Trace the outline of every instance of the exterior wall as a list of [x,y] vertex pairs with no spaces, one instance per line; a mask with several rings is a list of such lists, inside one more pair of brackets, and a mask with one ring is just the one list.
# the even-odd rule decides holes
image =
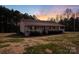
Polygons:
[[24,22],[21,21],[20,24],[20,32],[24,33],[24,27],[25,29],[24,25]]
[[65,27],[60,27],[60,29],[63,33],[65,31],[64,28]]
[[34,25],[36,26],[31,25],[29,26],[25,25],[23,21],[21,21],[20,24],[20,32],[24,33],[26,37],[27,36],[31,33],[29,32],[36,32],[36,31],[42,34],[44,32],[48,33],[50,31],[60,31],[64,32],[64,28],[61,28],[64,26],[40,26]]

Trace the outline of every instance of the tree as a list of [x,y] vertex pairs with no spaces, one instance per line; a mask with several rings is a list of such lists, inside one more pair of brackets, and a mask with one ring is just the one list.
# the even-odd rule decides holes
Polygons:
[[56,23],[55,19],[53,17],[48,20],[54,23]]
[[64,12],[64,14],[68,20],[70,18],[73,12],[71,9],[67,8]]
[[37,19],[36,15],[31,16],[34,18],[32,19],[38,20],[38,17]]
[[60,21],[59,20],[59,15],[56,15],[56,22]]
[[33,16],[32,16],[28,14],[27,13],[23,14],[17,10],[12,9],[12,10],[9,9],[3,6],[0,6],[0,32],[17,32],[18,30],[18,26],[17,25],[21,18],[25,18],[27,21],[27,19],[31,19],[34,20]]

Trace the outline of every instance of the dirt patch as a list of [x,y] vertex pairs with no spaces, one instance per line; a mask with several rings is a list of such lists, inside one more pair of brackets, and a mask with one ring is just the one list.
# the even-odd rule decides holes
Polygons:
[[[28,37],[20,37],[20,36],[17,38],[17,35],[14,35],[16,33],[0,33],[0,44],[4,44],[2,45],[7,44],[8,44],[10,45],[5,47],[4,45],[4,47],[0,49],[0,53],[6,54],[4,53],[9,54],[14,54],[12,53],[17,54],[19,54],[17,53],[22,54],[25,50],[23,49],[27,48],[41,45],[51,44],[51,43],[55,44],[60,47],[67,48],[65,49],[70,49],[70,52],[73,53],[79,53],[79,45],[73,42],[75,41],[73,40],[77,40],[75,42],[77,41],[78,44],[79,40],[78,42],[79,34],[79,33],[68,33],[56,35],[49,35],[47,36],[48,35],[44,36]],[[51,53],[51,49],[46,48],[44,51],[50,53]],[[9,39],[12,39],[11,42],[6,41]],[[18,41],[17,39],[24,39],[22,41],[20,40]],[[10,36],[13,35],[15,36],[12,37]],[[40,51],[40,53],[44,53],[42,52]],[[61,49],[60,52],[62,52]],[[55,53],[54,50],[53,52]],[[13,40],[14,39],[16,40]]]

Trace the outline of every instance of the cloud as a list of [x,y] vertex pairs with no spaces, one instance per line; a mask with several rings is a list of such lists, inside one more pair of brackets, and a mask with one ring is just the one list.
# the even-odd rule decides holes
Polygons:
[[63,13],[62,11],[64,10],[54,7],[56,8],[50,7],[52,8],[46,9],[47,8],[43,9],[45,8],[38,10],[40,11],[35,12],[35,13],[39,19],[46,20],[49,18],[54,17],[52,18],[56,18],[56,15],[59,15]]
[[37,11],[34,12],[34,13],[39,19],[43,20],[47,20],[47,19],[52,17],[55,18],[56,18],[56,15],[60,15],[64,13],[64,11],[68,8],[73,9],[71,10],[76,11],[79,7],[79,6],[69,5],[55,5],[57,6],[53,5],[52,6],[48,5],[50,6],[42,6],[44,7],[40,6],[42,7]]

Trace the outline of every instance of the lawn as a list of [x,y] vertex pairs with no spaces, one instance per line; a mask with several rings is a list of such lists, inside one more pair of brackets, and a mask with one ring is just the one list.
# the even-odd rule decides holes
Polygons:
[[2,52],[6,53],[4,52],[5,50],[8,54],[11,53],[19,53],[24,54],[22,53],[27,54],[74,54],[79,53],[79,32],[66,32],[62,34],[49,35],[43,36],[26,37],[18,36],[17,35],[13,36],[11,36],[15,34],[10,34],[9,32],[7,36],[7,33],[5,36],[1,36],[1,33],[0,35],[1,39],[0,40],[0,53],[4,53]]
[[[47,42],[51,41],[49,42],[51,43],[39,45],[27,48],[25,48],[26,52],[23,53],[33,53],[37,54],[42,53],[49,53],[60,54],[64,53],[65,54],[70,54],[75,53],[73,54],[78,53],[79,53],[79,32],[65,32],[67,33],[57,35],[53,35],[49,36],[45,39],[43,40],[45,41],[49,41]],[[46,51],[47,50],[49,51]]]

